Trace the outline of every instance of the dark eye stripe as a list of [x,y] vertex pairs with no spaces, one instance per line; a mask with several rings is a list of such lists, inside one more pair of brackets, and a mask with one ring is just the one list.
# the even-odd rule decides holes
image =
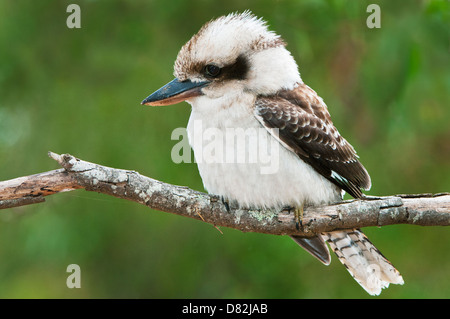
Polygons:
[[208,78],[216,78],[222,80],[243,80],[246,78],[249,68],[249,63],[247,59],[244,55],[240,55],[233,63],[225,66],[221,68],[214,64],[208,64],[203,67],[202,73]]
[[222,68],[222,72],[221,72],[223,79],[229,79],[227,80],[233,79],[242,80],[246,78],[247,73],[249,69],[249,63],[247,59],[244,55],[239,55],[235,62]]

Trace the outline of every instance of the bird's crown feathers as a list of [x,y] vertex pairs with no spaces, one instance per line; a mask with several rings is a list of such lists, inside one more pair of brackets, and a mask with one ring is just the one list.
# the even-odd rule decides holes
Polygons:
[[174,69],[175,76],[183,80],[190,74],[196,73],[202,66],[210,62],[223,65],[235,60],[244,53],[248,53],[262,50],[274,47],[285,46],[285,42],[274,32],[269,30],[265,21],[253,15],[250,11],[247,10],[242,13],[232,13],[207,22],[182,48],[178,54]]

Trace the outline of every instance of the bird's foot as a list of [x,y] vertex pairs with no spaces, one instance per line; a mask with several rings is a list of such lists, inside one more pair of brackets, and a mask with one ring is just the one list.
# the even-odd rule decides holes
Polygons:
[[296,207],[294,212],[295,216],[296,229],[299,230],[300,230],[300,227],[303,227],[303,205],[300,207]]
[[221,196],[221,200],[225,207],[228,213],[230,213],[230,208],[228,202],[225,200],[223,196]]

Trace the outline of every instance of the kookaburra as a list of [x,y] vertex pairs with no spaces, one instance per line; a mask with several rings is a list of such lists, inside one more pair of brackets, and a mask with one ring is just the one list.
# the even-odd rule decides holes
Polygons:
[[[192,105],[192,111],[187,128],[189,141],[192,148],[205,189],[210,193],[221,196],[228,202],[246,208],[252,207],[278,209],[293,206],[301,222],[302,206],[328,204],[340,201],[345,191],[357,199],[362,196],[361,188],[367,190],[371,187],[371,180],[366,170],[358,160],[355,150],[339,133],[332,122],[326,105],[316,92],[302,81],[295,61],[280,36],[269,30],[265,22],[247,11],[239,14],[230,14],[208,22],[181,48],[174,66],[175,79],[146,98],[141,104],[154,106],[174,104],[185,100]],[[326,265],[330,264],[330,254],[326,242],[355,279],[367,292],[374,295],[378,294],[391,283],[403,284],[402,276],[359,229],[317,234],[309,238],[290,236],[300,245]],[[262,170],[264,163],[251,153],[256,151],[249,143],[231,143],[219,139],[193,138],[210,129],[225,133],[221,137],[229,136],[224,132],[231,129],[251,129],[248,138],[263,146],[275,141],[279,145],[277,170],[267,173]],[[241,152],[253,161],[202,160],[204,147],[211,147],[211,143],[222,149],[225,155]]]

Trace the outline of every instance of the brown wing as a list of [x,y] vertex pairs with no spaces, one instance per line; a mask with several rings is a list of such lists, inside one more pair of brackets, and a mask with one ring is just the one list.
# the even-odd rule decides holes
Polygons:
[[255,116],[266,129],[278,129],[278,139],[287,147],[294,152],[323,176],[349,193],[353,197],[358,198],[362,196],[361,189],[370,189],[371,183],[370,178],[366,170],[358,160],[354,149],[339,133],[333,124],[325,104],[315,92],[305,84],[301,84],[293,90],[284,90],[273,96],[259,96],[255,103]]

